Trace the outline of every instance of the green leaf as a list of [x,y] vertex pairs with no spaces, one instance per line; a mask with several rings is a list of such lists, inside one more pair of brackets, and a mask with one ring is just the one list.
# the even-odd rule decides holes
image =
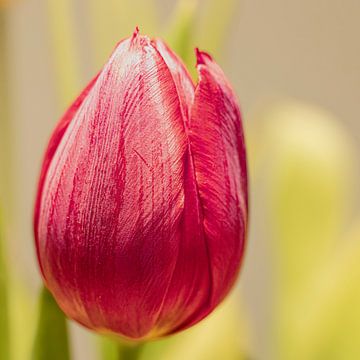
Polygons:
[[40,307],[39,316],[32,357],[33,360],[70,360],[67,327],[65,316],[59,308],[50,292],[44,287],[41,292],[40,299]]

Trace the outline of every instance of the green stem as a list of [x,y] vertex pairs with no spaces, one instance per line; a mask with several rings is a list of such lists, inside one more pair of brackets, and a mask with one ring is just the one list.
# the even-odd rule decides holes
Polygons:
[[118,360],[139,360],[143,349],[144,344],[128,344],[122,343],[118,345]]
[[39,318],[35,338],[32,357],[32,360],[70,360],[68,337],[66,320],[63,313],[59,308],[50,292],[44,287],[40,295],[40,305]]

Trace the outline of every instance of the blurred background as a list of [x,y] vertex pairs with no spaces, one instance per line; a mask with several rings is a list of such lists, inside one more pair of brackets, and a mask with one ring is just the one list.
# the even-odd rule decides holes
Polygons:
[[[241,105],[247,139],[251,187],[251,223],[246,257],[237,287],[214,314],[197,326],[176,336],[149,344],[142,350],[141,359],[193,360],[332,359],[360,359],[360,233],[359,184],[360,126],[359,116],[360,94],[360,2],[356,0],[306,0],[300,1],[278,0],[181,0],[0,0],[0,221],[1,225],[0,282],[0,359],[30,359],[38,316],[38,296],[41,286],[40,276],[35,257],[31,224],[36,184],[44,149],[55,124],[71,101],[106,61],[118,40],[131,34],[137,24],[142,33],[164,37],[180,54],[191,69],[195,66],[194,45],[213,54],[234,86]],[[72,359],[117,359],[111,344],[69,321]]]

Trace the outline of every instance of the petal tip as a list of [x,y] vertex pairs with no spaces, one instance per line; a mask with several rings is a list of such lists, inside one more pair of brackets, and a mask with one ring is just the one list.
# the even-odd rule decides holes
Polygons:
[[138,36],[139,32],[139,26],[136,26],[132,36],[132,39],[134,39]]
[[207,61],[211,61],[213,60],[211,56],[211,55],[206,52],[202,51],[199,50],[199,48],[195,48],[196,59],[197,61],[196,65],[202,65],[206,64]]
[[141,46],[139,47],[145,47],[150,45],[151,43],[150,39],[148,36],[144,35],[140,35],[140,31],[138,26],[136,26],[134,31],[130,39],[132,45],[137,44]]

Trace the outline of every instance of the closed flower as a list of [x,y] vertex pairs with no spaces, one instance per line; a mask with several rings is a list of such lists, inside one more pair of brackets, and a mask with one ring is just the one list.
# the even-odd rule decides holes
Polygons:
[[161,40],[151,40],[136,31],[133,36],[120,42],[102,71],[89,84],[61,119],[50,140],[43,163],[35,208],[34,225],[38,259],[45,283],[64,312],[71,318],[96,331],[116,334],[135,339],[153,338],[176,332],[197,323],[214,309],[230,290],[237,276],[243,255],[247,224],[247,173],[243,131],[238,105],[233,92],[221,69],[207,53],[197,51],[198,85],[194,85],[182,62]]

